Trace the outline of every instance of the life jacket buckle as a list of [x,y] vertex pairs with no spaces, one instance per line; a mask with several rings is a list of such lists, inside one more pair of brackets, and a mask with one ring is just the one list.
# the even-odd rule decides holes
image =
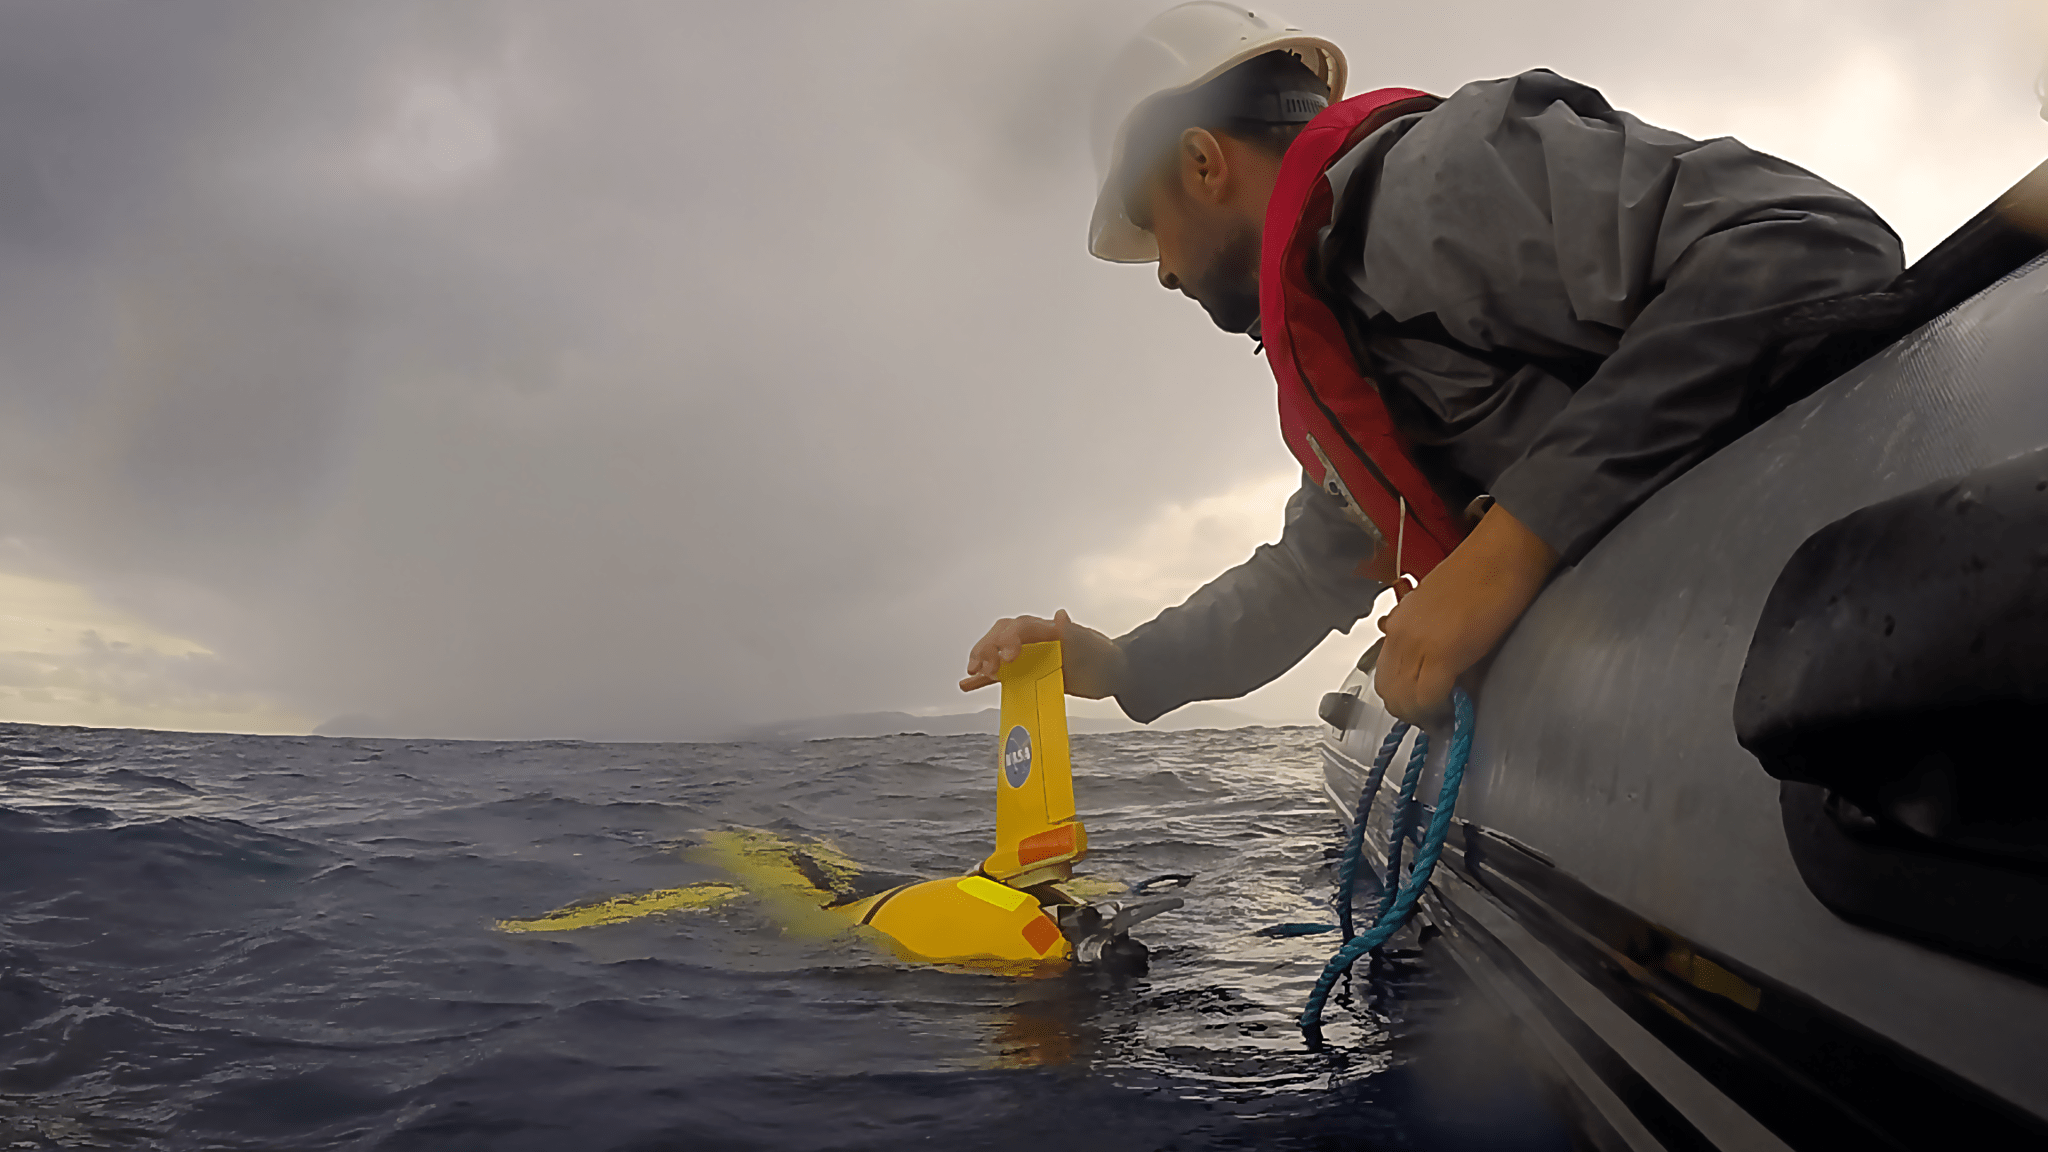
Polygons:
[[1340,474],[1312,432],[1304,433],[1306,441],[1324,473],[1317,481],[1318,486],[1341,505],[1347,515],[1370,533],[1376,552],[1384,548],[1385,542],[1379,527],[1375,524],[1352,495]]

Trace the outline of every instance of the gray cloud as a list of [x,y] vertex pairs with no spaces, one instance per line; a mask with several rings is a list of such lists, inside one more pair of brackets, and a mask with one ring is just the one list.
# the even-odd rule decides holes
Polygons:
[[[996,614],[1050,609],[1077,590],[1074,557],[1114,547],[1161,504],[1204,497],[1282,466],[1262,363],[1139,270],[1091,262],[1080,246],[1092,194],[1082,125],[1091,76],[1118,39],[1161,4],[1066,1],[1026,4],[357,3],[313,6],[171,0],[16,0],[0,10],[0,513],[25,556],[218,653],[240,688],[261,687],[309,714],[369,713],[431,735],[658,737],[711,733],[784,716],[945,703],[966,643]],[[1699,109],[1721,84],[1803,91],[1801,77],[1859,43],[1910,44],[1927,89],[2006,59],[1915,4],[1836,4],[1836,24],[1757,3],[1614,19],[1611,6],[1521,7],[1474,1],[1397,11],[1298,1],[1293,12],[1354,46],[1361,75],[1437,88],[1543,63],[1605,85],[1616,102]]]

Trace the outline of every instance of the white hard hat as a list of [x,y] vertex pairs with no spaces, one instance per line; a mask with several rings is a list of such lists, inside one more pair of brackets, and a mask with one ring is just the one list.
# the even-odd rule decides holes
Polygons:
[[1154,236],[1129,222],[1123,202],[1121,173],[1133,112],[1152,99],[1192,90],[1256,56],[1282,50],[1294,53],[1329,89],[1332,103],[1343,98],[1346,75],[1345,57],[1333,42],[1304,32],[1270,9],[1251,10],[1220,0],[1193,0],[1170,9],[1148,22],[1118,56],[1105,77],[1097,97],[1091,135],[1099,185],[1089,236],[1090,253],[1108,261],[1141,263],[1159,259]]

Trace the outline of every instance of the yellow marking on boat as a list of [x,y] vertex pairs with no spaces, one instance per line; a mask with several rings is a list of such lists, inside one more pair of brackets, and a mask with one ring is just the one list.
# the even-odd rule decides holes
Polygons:
[[502,931],[518,933],[564,931],[625,922],[664,912],[707,910],[721,906],[740,896],[744,890],[737,885],[719,882],[709,882],[690,886],[615,897],[595,902],[568,906],[530,919],[498,921],[496,927]]
[[968,876],[958,881],[958,888],[966,894],[995,906],[1007,912],[1015,910],[1032,899],[1027,893],[996,883],[982,876]]
[[882,934],[896,954],[908,960],[991,967],[1022,974],[1048,964],[1059,964],[1071,958],[1073,948],[1030,895],[978,875],[954,879],[926,881],[904,888],[874,909],[867,925]]

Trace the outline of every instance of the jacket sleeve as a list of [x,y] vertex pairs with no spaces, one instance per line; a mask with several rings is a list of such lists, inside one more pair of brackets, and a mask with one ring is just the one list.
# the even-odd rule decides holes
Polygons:
[[1182,603],[1116,640],[1128,660],[1128,681],[1116,699],[1129,718],[1145,724],[1193,700],[1235,698],[1264,685],[1293,666],[1334,630],[1348,632],[1352,624],[1369,612],[1383,585],[1354,573],[1373,554],[1373,540],[1365,529],[1349,520],[1334,500],[1305,480],[1303,486],[1288,500],[1280,542],[1258,547],[1249,559],[1206,584]]
[[1369,303],[1400,321],[1433,313],[1452,338],[1478,349],[1584,361],[1598,365],[1528,445],[1492,482],[1492,495],[1572,563],[1622,517],[1741,428],[1748,407],[1797,361],[1776,336],[1775,320],[1796,305],[1835,295],[1881,289],[1902,271],[1901,242],[1871,208],[1812,174],[1726,138],[1699,142],[1614,111],[1591,89],[1542,71],[1468,86],[1412,126],[1385,150],[1356,281]]

